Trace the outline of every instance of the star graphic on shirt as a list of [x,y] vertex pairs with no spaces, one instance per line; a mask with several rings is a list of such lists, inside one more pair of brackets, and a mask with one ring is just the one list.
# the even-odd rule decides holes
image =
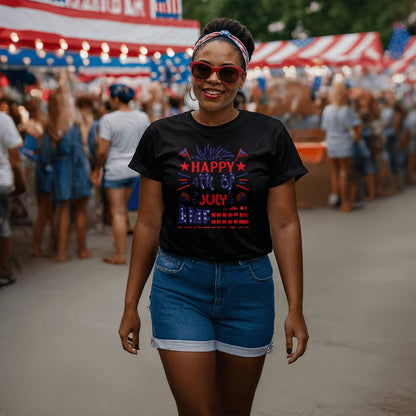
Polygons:
[[182,169],[182,171],[187,171],[190,165],[185,162],[181,165],[180,165]]
[[240,163],[236,166],[238,167],[238,171],[243,170],[243,171],[245,170],[245,166],[247,165],[243,164],[240,160]]

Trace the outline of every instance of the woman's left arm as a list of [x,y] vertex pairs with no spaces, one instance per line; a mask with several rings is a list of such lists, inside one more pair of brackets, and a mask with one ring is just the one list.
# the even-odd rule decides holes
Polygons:
[[[309,336],[303,313],[303,272],[302,249],[300,223],[297,211],[295,188],[295,180],[292,179],[282,184],[269,189],[267,208],[274,251],[282,280],[288,302],[289,312],[285,325],[287,356],[289,364],[294,362],[305,353]],[[293,346],[293,338],[297,338],[297,346],[296,351],[292,352]]]

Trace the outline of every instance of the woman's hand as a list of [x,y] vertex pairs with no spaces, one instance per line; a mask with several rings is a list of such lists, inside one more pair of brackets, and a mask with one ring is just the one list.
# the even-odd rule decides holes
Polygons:
[[101,184],[103,176],[103,168],[99,168],[93,170],[90,175],[90,179],[93,185],[99,187]]
[[[305,353],[309,336],[307,328],[304,317],[302,313],[289,313],[289,314],[285,322],[286,343],[288,363],[291,364],[294,362]],[[295,352],[292,352],[293,348],[293,338],[297,338],[297,348]]]
[[[119,334],[121,341],[123,349],[132,354],[137,355],[139,348],[139,334],[141,323],[137,310],[138,309],[130,309],[124,311],[119,330]],[[133,336],[129,337],[130,333]]]

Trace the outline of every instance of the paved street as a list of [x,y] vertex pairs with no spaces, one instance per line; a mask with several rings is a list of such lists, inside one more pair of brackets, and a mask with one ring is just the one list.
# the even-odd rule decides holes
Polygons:
[[[375,201],[364,208],[346,215],[326,208],[302,210],[300,214],[303,227],[305,267],[305,309],[311,337],[307,355],[291,367],[286,364],[283,329],[286,307],[280,281],[276,286],[278,301],[277,328],[274,351],[268,356],[252,414],[258,416],[409,416],[416,415],[416,188],[411,188],[392,198]],[[18,243],[15,250],[22,271],[16,273],[17,283],[0,291],[0,416],[175,416],[174,405],[157,354],[150,346],[150,325],[147,307],[148,287],[140,305],[142,321],[141,350],[137,358],[121,351],[117,330],[122,308],[128,266],[113,266],[102,263],[101,258],[111,252],[111,241],[108,231],[91,230],[88,237],[94,257],[81,261],[74,256],[65,264],[28,257],[30,231],[21,227],[14,230]]]

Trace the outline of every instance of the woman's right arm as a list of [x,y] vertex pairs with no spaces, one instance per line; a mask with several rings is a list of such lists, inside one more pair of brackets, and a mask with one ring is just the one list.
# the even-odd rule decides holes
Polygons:
[[[140,181],[139,204],[138,215],[133,235],[130,265],[126,291],[124,311],[119,329],[119,333],[123,349],[132,354],[136,354],[139,347],[139,342],[140,320],[137,310],[138,305],[143,289],[152,269],[157,253],[159,245],[159,236],[162,220],[162,215],[164,207],[162,196],[162,183],[141,175]],[[132,333],[132,338],[128,337]]]

